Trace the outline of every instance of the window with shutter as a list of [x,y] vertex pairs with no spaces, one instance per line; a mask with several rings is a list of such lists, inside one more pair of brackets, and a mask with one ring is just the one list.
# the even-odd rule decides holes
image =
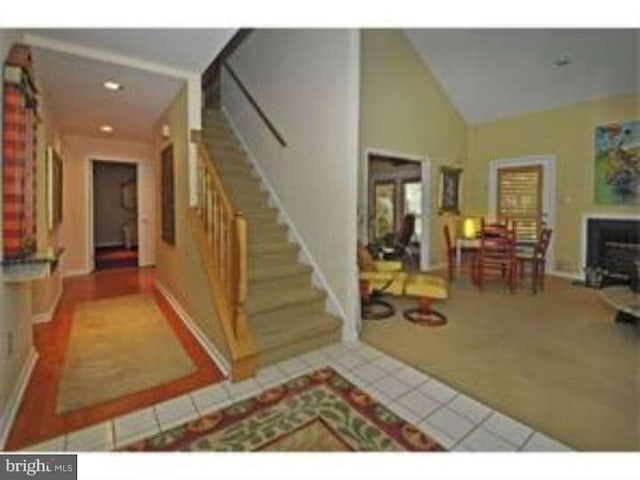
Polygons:
[[498,173],[498,214],[502,217],[507,217],[516,224],[516,233],[519,240],[535,240],[541,227],[542,211],[542,166],[535,166],[499,168]]

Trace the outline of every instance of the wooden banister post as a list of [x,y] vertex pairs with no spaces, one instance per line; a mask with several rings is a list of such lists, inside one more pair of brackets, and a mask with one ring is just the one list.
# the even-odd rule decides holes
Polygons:
[[234,318],[235,316],[234,328],[235,334],[238,335],[238,325],[245,322],[245,318],[244,305],[246,300],[247,292],[247,225],[246,220],[241,212],[236,212],[234,216],[235,256],[235,270],[233,276],[235,290],[234,301]]

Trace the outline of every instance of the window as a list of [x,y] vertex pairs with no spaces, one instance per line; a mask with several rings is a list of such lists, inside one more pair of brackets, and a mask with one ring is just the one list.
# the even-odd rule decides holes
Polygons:
[[375,187],[375,237],[380,238],[389,233],[394,232],[395,218],[394,212],[395,208],[395,183],[391,182],[376,182]]
[[409,214],[413,214],[416,216],[415,229],[415,236],[418,242],[420,241],[422,233],[422,184],[420,180],[414,180],[410,181],[403,182],[403,201],[404,209],[403,216]]
[[516,222],[516,233],[519,239],[532,240],[537,239],[542,217],[542,167],[538,166],[514,167],[502,168],[498,169],[498,197],[497,201],[498,213],[501,217],[507,217],[511,220]]

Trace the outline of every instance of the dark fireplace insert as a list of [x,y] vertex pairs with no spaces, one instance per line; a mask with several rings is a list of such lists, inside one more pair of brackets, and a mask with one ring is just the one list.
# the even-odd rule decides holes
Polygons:
[[587,239],[586,266],[591,269],[598,268],[604,272],[604,284],[628,284],[637,283],[637,267],[636,262],[640,262],[640,220],[630,219],[618,219],[590,218],[587,222]]

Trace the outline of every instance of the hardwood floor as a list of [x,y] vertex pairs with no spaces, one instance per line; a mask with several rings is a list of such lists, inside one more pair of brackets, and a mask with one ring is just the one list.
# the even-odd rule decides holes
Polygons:
[[[63,295],[51,322],[34,326],[34,342],[40,355],[26,390],[6,445],[6,450],[18,450],[32,444],[142,408],[224,379],[223,374],[184,325],[168,303],[153,286],[155,272],[153,268],[108,270],[84,276],[65,279]],[[171,327],[197,368],[193,374],[169,383],[121,397],[115,400],[61,415],[55,413],[58,386],[62,375],[74,306],[81,301],[130,295],[135,293],[148,293],[152,294]]]

